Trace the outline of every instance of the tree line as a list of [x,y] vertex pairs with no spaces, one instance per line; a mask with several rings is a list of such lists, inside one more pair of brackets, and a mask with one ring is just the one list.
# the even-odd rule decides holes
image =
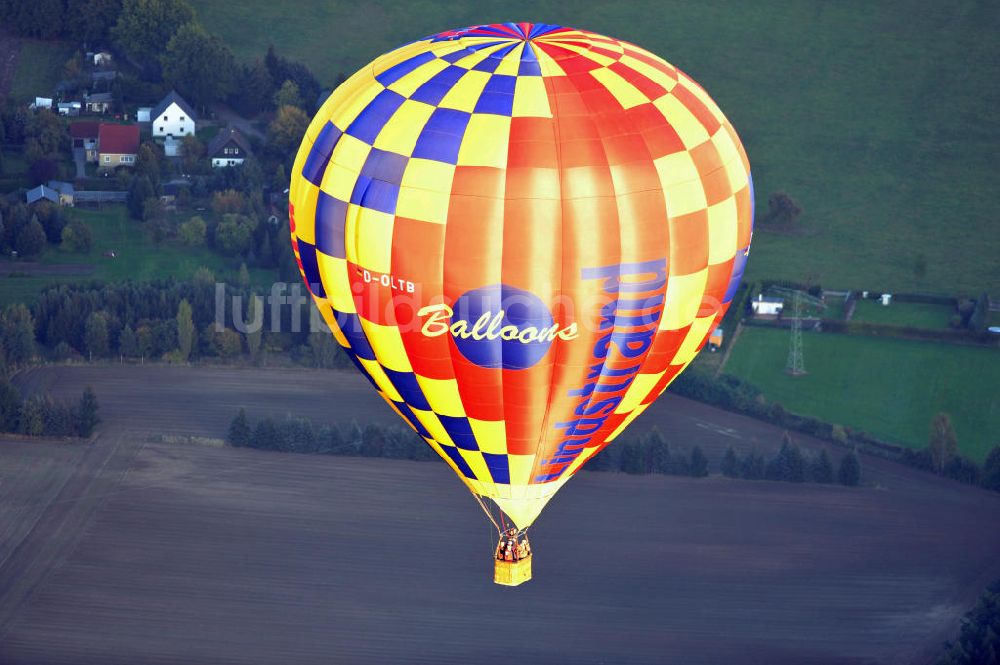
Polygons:
[[[226,440],[233,446],[285,452],[405,459],[426,461],[439,458],[432,449],[409,428],[402,425],[389,426],[373,423],[362,426],[355,421],[341,426],[315,425],[309,419],[289,417],[279,419],[265,417],[252,421],[241,407],[230,422]],[[782,447],[773,457],[767,458],[755,450],[742,459],[731,446],[727,450],[720,464],[724,477],[754,480],[831,483],[836,480],[846,486],[858,486],[861,481],[861,463],[853,450],[845,454],[835,475],[833,465],[825,449],[815,456],[806,456],[786,433]],[[704,478],[710,474],[710,463],[700,446],[695,445],[690,450],[672,449],[658,428],[645,434],[632,436],[607,447],[587,463],[585,469],[592,471],[618,471],[633,475],[656,474]]]
[[975,607],[964,615],[959,635],[954,642],[945,642],[945,654],[937,661],[937,665],[997,665],[1000,661],[1000,580],[996,580],[987,587],[980,597]]
[[33,436],[75,436],[85,438],[91,436],[100,420],[98,413],[99,406],[95,393],[90,386],[86,387],[77,404],[67,404],[55,401],[48,396],[32,396],[24,399],[15,387],[5,381],[0,381],[0,432],[7,432]]

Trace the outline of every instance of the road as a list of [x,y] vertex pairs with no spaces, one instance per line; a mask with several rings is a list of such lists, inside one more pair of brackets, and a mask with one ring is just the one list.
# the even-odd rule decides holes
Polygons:
[[[511,659],[527,663],[929,663],[987,581],[1000,576],[1000,497],[881,460],[865,458],[866,488],[582,473],[553,501],[534,531],[536,580],[514,591],[489,583],[491,536],[476,508],[443,464],[298,455],[146,442],[150,433],[222,435],[235,408],[306,416],[325,422],[393,420],[365,383],[338,372],[145,366],[40,368],[18,376],[19,387],[71,398],[91,382],[102,402],[102,433],[90,444],[0,441],[0,516],[0,538],[0,662],[16,664],[159,663],[464,663]],[[762,448],[781,442],[776,427],[670,397],[635,423],[637,427],[661,426],[671,442],[699,443],[713,459],[729,442]]]

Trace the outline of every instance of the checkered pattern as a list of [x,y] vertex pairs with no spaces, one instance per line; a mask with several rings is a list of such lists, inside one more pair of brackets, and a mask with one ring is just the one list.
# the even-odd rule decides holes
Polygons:
[[[735,132],[709,96],[684,73],[635,45],[587,32],[553,25],[520,23],[482,26],[443,33],[410,44],[377,59],[338,88],[312,120],[295,162],[290,195],[293,245],[304,278],[335,337],[384,399],[448,462],[473,491],[498,501],[517,521],[529,523],[557,488],[646,408],[689,363],[725,313],[743,273],[752,232],[753,194],[747,157]],[[601,313],[581,309],[599,293],[601,285],[581,278],[585,268],[666,258],[668,270],[663,311],[653,342],[624,397],[585,450],[556,480],[538,482],[537,467],[558,445],[561,435],[553,424],[571,419],[580,399],[568,395],[585,384]],[[466,291],[498,282],[529,291],[549,302],[567,298],[580,306],[571,313],[581,330],[578,340],[558,340],[539,363],[524,371],[479,367],[462,356],[450,335],[423,336],[415,312],[424,304],[452,303]],[[597,383],[603,386],[626,360],[611,354]],[[415,283],[417,292],[408,295],[398,280]]]

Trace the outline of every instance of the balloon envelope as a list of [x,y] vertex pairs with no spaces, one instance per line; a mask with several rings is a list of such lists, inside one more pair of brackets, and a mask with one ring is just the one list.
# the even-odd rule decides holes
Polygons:
[[333,334],[381,396],[449,464],[474,494],[492,499],[524,529],[565,482],[652,403],[693,358],[725,314],[742,276],[751,238],[753,194],[748,161],[736,132],[704,90],[683,72],[635,45],[581,30],[545,24],[511,23],[452,30],[408,44],[373,61],[333,92],[311,122],[295,162],[289,194],[293,245],[304,279]]

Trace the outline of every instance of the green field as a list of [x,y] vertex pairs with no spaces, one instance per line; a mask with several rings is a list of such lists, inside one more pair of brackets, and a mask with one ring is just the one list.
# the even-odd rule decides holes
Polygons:
[[[199,17],[209,31],[223,37],[246,61],[263,55],[269,42],[281,53],[306,62],[327,85],[341,72],[349,74],[385,50],[440,30],[491,21],[544,21],[589,29],[632,41],[668,59],[704,85],[740,132],[753,164],[758,210],[764,210],[769,193],[784,189],[803,206],[802,234],[757,233],[747,277],[799,280],[814,274],[827,288],[882,289],[897,292],[977,293],[1000,282],[1000,235],[994,231],[1000,203],[988,193],[1000,190],[1000,173],[994,158],[1000,135],[1000,4],[973,0],[942,3],[925,0],[818,2],[814,0],[704,3],[696,2],[517,1],[468,3],[438,0],[358,3],[305,0],[290,5],[263,1],[192,0]],[[920,254],[926,258],[926,276],[918,279],[913,268]]]
[[780,403],[790,411],[861,429],[884,439],[917,448],[926,446],[931,418],[940,410],[951,414],[962,452],[981,462],[991,447],[1000,443],[1000,353],[998,349],[835,334],[803,333],[804,359],[808,375],[794,378],[783,373],[789,346],[789,331],[749,326],[743,330],[724,370],[759,387],[769,399]]
[[867,299],[858,301],[852,320],[862,322],[933,329],[947,329],[954,312],[954,308],[945,305],[892,301],[889,306],[883,306],[880,301]]
[[64,42],[44,41],[23,38],[17,66],[10,93],[12,98],[19,101],[33,101],[35,97],[53,97],[55,85],[61,80],[64,65],[72,56],[74,51],[72,46]]
[[[124,205],[113,205],[100,210],[66,209],[66,213],[89,224],[93,232],[93,243],[91,251],[84,254],[67,252],[49,245],[38,261],[43,266],[81,266],[78,276],[63,274],[36,274],[35,270],[23,269],[18,262],[0,261],[0,304],[15,302],[30,302],[44,286],[58,282],[97,280],[116,282],[128,280],[145,281],[168,277],[189,279],[199,267],[206,267],[213,271],[219,280],[235,281],[239,265],[235,260],[223,257],[204,247],[191,248],[174,241],[155,244],[140,223],[129,219]],[[257,285],[269,285],[274,278],[273,270],[250,270],[251,281]],[[103,256],[104,252],[114,250],[116,258]],[[82,266],[92,266],[92,270],[85,270]]]

